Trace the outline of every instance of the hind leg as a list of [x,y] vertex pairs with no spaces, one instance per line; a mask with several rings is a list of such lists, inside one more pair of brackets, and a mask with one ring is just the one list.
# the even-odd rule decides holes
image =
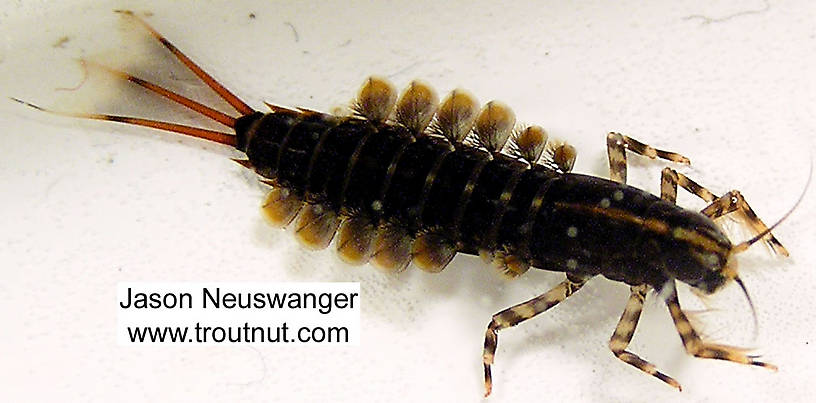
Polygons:
[[492,392],[492,385],[491,365],[493,364],[495,353],[497,347],[498,331],[518,324],[546,311],[564,300],[573,294],[585,284],[588,278],[581,278],[567,275],[567,279],[549,291],[537,297],[494,314],[488,326],[485,337],[483,355],[486,397]]
[[620,183],[626,183],[627,171],[627,162],[626,151],[630,151],[643,156],[653,159],[660,158],[679,163],[686,164],[690,163],[689,159],[677,153],[656,149],[620,133],[610,132],[607,136],[607,147],[610,171],[610,179]]

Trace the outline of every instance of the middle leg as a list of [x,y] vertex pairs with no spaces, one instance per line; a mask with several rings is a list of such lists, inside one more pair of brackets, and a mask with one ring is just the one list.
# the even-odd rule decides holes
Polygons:
[[652,364],[633,353],[626,351],[633,336],[641,314],[644,302],[648,289],[648,285],[632,286],[629,300],[617,326],[609,342],[609,347],[618,359],[644,372],[657,378],[671,386],[680,390],[681,386],[676,380],[662,373]]

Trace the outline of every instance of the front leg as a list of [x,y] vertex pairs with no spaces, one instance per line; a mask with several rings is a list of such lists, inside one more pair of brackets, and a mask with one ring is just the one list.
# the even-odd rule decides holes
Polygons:
[[[755,235],[765,232],[768,228],[756,214],[738,190],[733,190],[722,196],[718,197],[704,187],[698,184],[681,173],[669,168],[665,168],[662,173],[661,188],[661,197],[675,203],[678,185],[710,204],[700,212],[713,219],[735,212],[742,217]],[[769,233],[763,239],[775,253],[785,256],[789,256],[788,250],[777,240],[773,234]]]
[[676,328],[682,340],[685,349],[688,353],[697,357],[730,361],[743,364],[763,367],[776,371],[777,367],[772,364],[757,360],[758,356],[746,355],[746,349],[726,345],[704,342],[694,329],[680,306],[674,281],[669,281],[662,292],[666,293],[666,303],[668,307]]

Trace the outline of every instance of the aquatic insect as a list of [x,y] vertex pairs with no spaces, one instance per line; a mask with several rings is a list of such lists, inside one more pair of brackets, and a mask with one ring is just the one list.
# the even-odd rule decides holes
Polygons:
[[[127,73],[111,70],[115,75],[174,101],[234,130],[233,134],[160,121],[116,115],[54,112],[26,102],[30,107],[58,114],[144,126],[184,134],[235,147],[248,157],[236,162],[256,172],[271,189],[261,211],[273,225],[284,227],[294,223],[296,237],[309,248],[326,249],[333,240],[342,259],[355,265],[370,262],[386,271],[402,271],[411,263],[428,272],[441,272],[458,252],[478,255],[510,277],[520,276],[532,267],[565,273],[566,279],[546,293],[493,315],[486,330],[483,354],[486,395],[492,391],[491,371],[500,330],[516,325],[543,312],[575,293],[592,277],[599,275],[630,285],[630,298],[608,345],[616,358],[679,389],[680,384],[628,349],[648,291],[655,290],[663,296],[686,351],[698,357],[718,359],[775,369],[738,348],[703,342],[681,308],[676,290],[677,280],[709,295],[732,281],[743,287],[734,257],[761,239],[780,255],[789,254],[736,190],[719,197],[672,168],[663,169],[660,198],[626,184],[627,152],[687,165],[690,160],[676,153],[659,150],[619,133],[606,135],[611,180],[571,173],[577,151],[567,144],[549,141],[544,130],[536,126],[517,129],[513,111],[498,102],[490,102],[480,109],[472,95],[458,89],[439,102],[431,87],[415,81],[400,96],[384,79],[369,78],[360,89],[352,116],[336,116],[301,108],[292,109],[270,104],[271,113],[257,112],[216,81],[156,31],[130,12],[121,13],[142,23],[152,35],[241,115],[236,118]],[[742,215],[756,236],[735,246],[713,220],[728,214]],[[710,203],[700,213],[683,209],[675,204],[678,186]]]

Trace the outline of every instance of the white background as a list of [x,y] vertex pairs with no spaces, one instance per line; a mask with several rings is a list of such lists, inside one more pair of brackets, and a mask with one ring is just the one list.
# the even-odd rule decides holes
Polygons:
[[[263,346],[263,340],[276,340],[285,347],[303,343],[340,343],[357,346],[360,341],[359,283],[319,282],[250,283],[140,282],[118,282],[117,300],[120,304],[117,314],[117,341],[122,346],[131,346],[146,339],[134,335],[143,334],[138,328],[179,329],[184,338],[170,336],[174,330],[163,333],[168,336],[160,341],[169,345],[176,343],[190,343],[216,345],[237,340],[246,343],[248,339],[257,347]],[[140,304],[146,304],[149,308],[136,308]],[[341,327],[346,330],[329,330]]]
[[[458,257],[441,275],[427,275],[414,268],[397,276],[384,275],[369,266],[347,267],[330,252],[305,252],[287,233],[267,227],[256,211],[263,193],[254,176],[228,159],[240,154],[224,147],[153,130],[51,116],[0,98],[0,396],[1,400],[162,401],[420,401],[478,401],[482,394],[481,348],[485,327],[492,313],[545,291],[562,279],[562,274],[534,271],[511,283],[501,279],[474,257]],[[470,89],[482,102],[496,98],[512,106],[521,121],[540,124],[579,149],[576,171],[605,175],[604,133],[613,129],[690,157],[694,166],[682,170],[718,194],[738,187],[769,224],[789,210],[805,186],[813,150],[816,111],[816,8],[807,1],[765,2],[758,1],[602,2],[446,2],[416,0],[342,5],[319,2],[214,1],[206,2],[3,2],[0,19],[0,93],[70,110],[75,104],[58,102],[83,77],[72,58],[107,53],[118,34],[115,7],[153,12],[150,23],[252,105],[261,108],[263,101],[326,110],[347,103],[367,74],[387,75],[399,86],[421,77],[443,92],[459,86]],[[605,346],[629,293],[625,286],[596,278],[567,303],[535,320],[500,334],[491,401],[639,401],[808,400],[815,394],[814,257],[814,201],[812,188],[796,212],[774,232],[793,254],[791,259],[777,259],[757,246],[742,258],[742,275],[754,298],[760,321],[758,344],[779,372],[686,357],[664,306],[652,296],[631,349],[679,380],[685,389],[680,393],[616,360]],[[362,289],[362,338],[360,347],[119,347],[116,342],[116,283],[122,281],[360,281]],[[632,161],[631,183],[657,192],[662,163]],[[750,316],[711,332],[726,342],[751,331]],[[176,83],[164,70],[169,61],[146,59],[160,81]],[[738,293],[724,311],[746,313],[745,303]],[[680,201],[698,209],[702,204],[685,195]]]

